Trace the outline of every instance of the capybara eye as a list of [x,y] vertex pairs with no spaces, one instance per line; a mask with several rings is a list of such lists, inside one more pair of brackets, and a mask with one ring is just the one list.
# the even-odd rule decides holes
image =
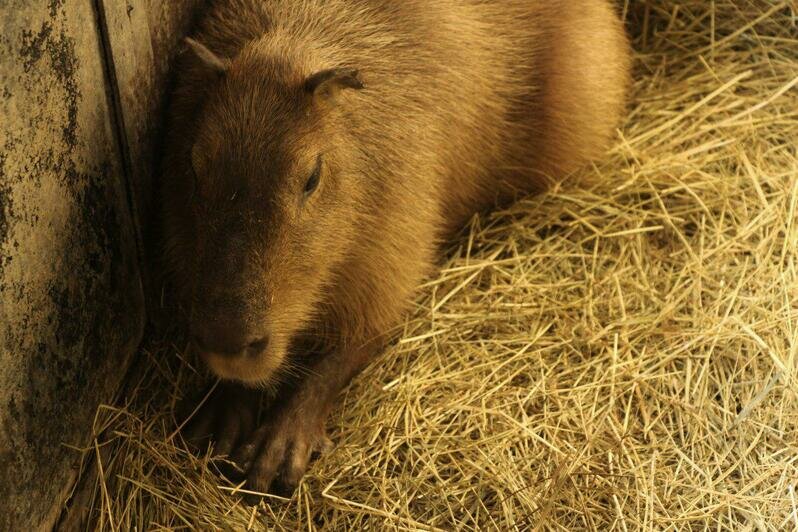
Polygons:
[[319,184],[320,180],[321,164],[321,158],[320,155],[317,159],[316,165],[312,173],[308,179],[305,185],[304,192],[307,197],[314,192],[317,188]]

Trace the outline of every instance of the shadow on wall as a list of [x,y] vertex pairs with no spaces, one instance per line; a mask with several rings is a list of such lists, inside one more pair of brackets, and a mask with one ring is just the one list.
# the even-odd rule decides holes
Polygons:
[[75,476],[77,453],[66,445],[80,446],[89,441],[93,415],[99,403],[111,399],[141,338],[145,317],[136,219],[150,219],[148,196],[153,181],[153,146],[169,62],[199,0],[154,3],[131,0],[125,3],[106,1],[65,2],[53,0],[47,5],[11,0],[4,7],[0,25],[0,213],[0,479],[0,530],[50,528],[55,522]]

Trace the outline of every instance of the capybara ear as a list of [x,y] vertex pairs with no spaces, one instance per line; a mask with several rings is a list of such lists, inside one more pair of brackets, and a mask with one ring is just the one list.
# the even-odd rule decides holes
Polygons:
[[320,71],[307,78],[305,82],[305,91],[310,94],[318,101],[328,101],[334,99],[342,89],[354,89],[359,90],[364,87],[359,71],[356,69],[342,68],[334,68]]
[[220,75],[224,74],[228,70],[230,63],[228,59],[219,57],[201,43],[187,36],[184,41],[188,47],[195,55],[210,71]]

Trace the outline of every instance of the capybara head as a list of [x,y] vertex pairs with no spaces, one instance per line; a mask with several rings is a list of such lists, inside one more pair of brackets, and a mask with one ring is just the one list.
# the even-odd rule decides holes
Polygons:
[[267,384],[284,362],[291,340],[310,328],[322,305],[325,288],[331,282],[335,266],[345,258],[351,242],[361,188],[356,171],[359,154],[348,135],[346,125],[347,101],[362,85],[357,70],[346,68],[313,68],[313,60],[268,50],[253,42],[231,59],[219,58],[200,43],[187,40],[204,86],[202,103],[196,111],[195,130],[186,132],[185,160],[190,159],[190,171],[164,174],[164,227],[167,263],[174,274],[182,306],[186,310],[192,344],[216,375],[254,385]]

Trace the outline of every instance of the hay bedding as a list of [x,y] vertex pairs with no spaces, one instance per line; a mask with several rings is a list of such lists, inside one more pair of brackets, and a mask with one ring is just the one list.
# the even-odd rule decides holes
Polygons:
[[92,527],[107,529],[500,529],[789,529],[798,528],[798,269],[798,6],[793,2],[647,0],[625,6],[637,29],[638,64],[632,112],[610,160],[588,172],[588,186],[564,186],[475,223],[450,253],[440,276],[425,286],[398,342],[345,393],[344,405],[329,421],[338,448],[317,463],[291,501],[268,500],[257,509],[244,505],[206,459],[191,457],[175,432],[174,404],[198,382],[195,369],[179,359],[180,350],[165,344],[151,345],[126,398],[98,412],[95,443],[86,456],[101,458],[96,478],[90,475]]

